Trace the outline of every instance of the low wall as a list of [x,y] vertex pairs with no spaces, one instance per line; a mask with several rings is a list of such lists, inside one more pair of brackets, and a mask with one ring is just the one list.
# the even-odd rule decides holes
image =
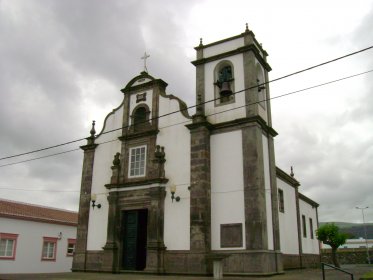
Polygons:
[[319,267],[320,265],[320,255],[312,254],[304,254],[300,257],[301,256],[297,255],[284,254],[283,257],[283,266],[285,270],[290,269],[302,268]]
[[[340,263],[341,264],[362,264],[367,263],[367,250],[364,248],[346,249],[348,248],[341,248],[337,250],[337,256]],[[332,263],[331,250],[332,249],[322,249],[321,252],[322,256],[321,257],[321,261],[325,263]],[[373,250],[371,247],[369,250],[370,257],[372,260],[373,256]]]

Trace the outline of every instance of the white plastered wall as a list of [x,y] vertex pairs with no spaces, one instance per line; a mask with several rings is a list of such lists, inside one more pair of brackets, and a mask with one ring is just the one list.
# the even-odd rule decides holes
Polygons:
[[[164,240],[167,250],[190,250],[190,192],[188,188],[190,185],[190,131],[184,126],[192,121],[180,113],[176,113],[169,116],[160,118],[159,121],[159,128],[160,132],[157,136],[157,145],[164,146],[166,155],[165,170],[165,175],[169,180],[166,187],[164,226]],[[177,100],[167,98],[160,96],[159,103],[159,115],[163,115],[172,112],[180,110],[179,103]],[[179,202],[174,201],[172,204],[170,189],[170,185],[176,185],[176,191],[175,195],[181,198]]]
[[[240,130],[230,132],[212,135],[210,140],[211,166],[211,242],[212,250],[220,250],[243,249],[246,247],[245,228],[244,202],[243,183],[243,165],[242,142],[242,132]],[[231,224],[233,223],[242,223],[242,230],[243,246],[240,248],[221,248],[220,235],[220,224]]]
[[[239,91],[244,89],[244,79],[243,58],[243,54],[238,54],[230,57],[219,60],[214,61],[205,64],[205,100],[212,100],[216,97],[214,96],[215,88],[214,73],[216,65],[220,62],[224,60],[228,60],[233,64],[234,70],[234,90]],[[235,102],[217,106],[215,106],[215,102],[209,102],[205,104],[205,113],[209,122],[213,124],[218,123],[225,122],[246,117],[246,112],[245,107],[225,112],[222,112],[227,110],[236,108],[241,106],[245,104],[245,96],[244,92],[240,92],[235,95]]]
[[274,249],[273,238],[273,229],[272,208],[272,202],[270,174],[269,156],[268,147],[268,140],[266,136],[262,134],[263,156],[264,169],[265,189],[266,210],[267,222],[267,229],[268,243],[268,247],[269,251]]
[[[300,216],[302,236],[302,252],[305,254],[319,254],[319,243],[316,237],[315,231],[317,230],[317,208],[314,207],[305,201],[301,199],[299,199],[300,212]],[[303,215],[305,216],[306,226],[306,237],[303,236],[302,214]],[[310,219],[311,218],[312,219],[313,229],[313,238],[311,238]]]
[[236,50],[236,49],[244,46],[244,38],[242,37],[227,41],[226,42],[210,46],[203,49],[203,54],[204,58],[206,58],[223,53],[234,50]]
[[297,223],[296,195],[295,189],[290,185],[277,177],[277,188],[283,190],[284,200],[284,213],[280,212],[279,213],[280,242],[281,252],[285,254],[299,254],[298,230]]
[[[12,219],[0,217],[0,232],[5,233],[18,234],[15,260],[10,260],[0,259],[0,273],[40,273],[63,272],[67,272],[71,271],[73,256],[66,256],[67,250],[67,239],[76,239],[76,226],[71,226],[37,222],[24,220]],[[42,255],[43,237],[49,237],[56,238],[61,231],[62,233],[62,238],[57,241],[56,257],[56,261],[41,261]]]
[[[107,199],[108,191],[104,185],[110,183],[110,180],[112,173],[111,167],[114,156],[117,152],[121,152],[121,142],[117,139],[121,135],[122,129],[117,130],[117,131],[105,134],[101,134],[94,143],[99,144],[96,148],[95,152],[92,183],[91,193],[97,194],[97,204],[101,204],[101,208],[90,209],[88,231],[87,250],[102,250],[102,247],[106,244],[107,234],[108,212],[109,207]],[[107,117],[105,124],[104,132],[122,127],[123,115],[123,106],[122,106]],[[115,140],[116,138],[116,141],[105,143],[106,141]]]

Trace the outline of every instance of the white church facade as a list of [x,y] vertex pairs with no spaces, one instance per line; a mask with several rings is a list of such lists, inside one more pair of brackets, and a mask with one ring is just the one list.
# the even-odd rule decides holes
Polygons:
[[192,62],[196,67],[196,114],[190,117],[185,103],[175,96],[166,94],[167,83],[144,72],[134,78],[121,90],[124,95],[123,102],[106,117],[102,131],[97,136],[93,125],[87,145],[81,147],[84,152],[77,241],[73,264],[73,271],[95,271],[118,272],[123,270],[159,273],[212,274],[212,259],[222,259],[225,274],[258,274],[265,275],[281,273],[284,268],[307,266],[319,262],[319,245],[314,233],[317,228],[317,203],[298,192],[299,182],[291,175],[287,174],[275,166],[274,138],[278,133],[272,128],[269,86],[265,84],[268,80],[268,73],[271,69],[266,60],[267,54],[255,38],[254,33],[246,28],[245,33],[206,45],[196,46],[197,58]]

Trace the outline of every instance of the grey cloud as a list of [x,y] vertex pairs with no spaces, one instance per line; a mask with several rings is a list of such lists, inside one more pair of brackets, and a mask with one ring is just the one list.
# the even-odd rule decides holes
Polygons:
[[[188,61],[180,62],[180,57],[185,57],[184,50],[181,42],[185,41],[185,34],[181,31],[179,22],[198,1],[178,2],[169,0],[153,2],[147,1],[70,1],[15,1],[0,1],[0,61],[0,92],[1,96],[0,111],[0,157],[23,152],[87,136],[88,130],[84,127],[92,120],[87,120],[83,113],[84,104],[96,104],[110,110],[119,105],[122,95],[119,90],[136,75],[143,70],[140,58],[145,50],[150,51],[149,72],[156,77],[164,79],[179,96],[193,91],[190,72],[195,71]],[[63,189],[67,186],[79,189],[82,163],[82,150],[73,153],[23,164],[6,167],[0,169],[3,184],[17,187],[34,188],[40,186]],[[36,203],[64,206],[68,204],[77,210],[77,196],[73,194],[65,194],[5,191],[0,189],[0,196],[22,200],[32,199]],[[0,165],[78,147],[83,142],[42,153],[0,162]],[[92,80],[92,89],[88,92],[84,92],[81,84],[82,80],[89,85]],[[96,80],[104,83],[105,87],[95,85]],[[60,197],[65,201],[71,199],[70,203],[60,203]]]
[[[373,106],[373,77],[372,79],[373,73],[368,73],[365,77],[363,82],[366,87],[365,93],[362,98],[362,102],[358,105],[361,105],[352,109],[351,116],[357,121],[363,121],[365,120],[371,122],[373,115],[372,104]],[[373,45],[373,29],[371,28],[373,24],[373,4],[370,11],[362,20],[359,26],[354,33],[353,37],[350,39],[353,41],[357,48],[365,48]],[[373,70],[373,55],[372,57],[373,50],[371,49],[357,56],[363,66],[366,66],[362,70]]]
[[[1,98],[0,109],[0,157],[87,136],[86,124],[90,122],[83,113],[86,102],[111,109],[119,105],[123,94],[118,90],[143,69],[140,58],[145,50],[151,54],[147,67],[150,74],[169,83],[168,92],[183,98],[191,106],[194,102],[194,68],[184,50],[198,44],[198,35],[195,42],[187,43],[184,19],[198,1],[175,1],[171,0],[153,1],[100,1],[67,0],[63,1],[5,1],[13,10],[0,9],[0,91]],[[326,130],[323,126],[308,119],[302,124],[295,120],[283,119],[281,113],[274,114],[276,126],[280,134],[276,140],[276,164],[287,172],[293,164],[297,178],[302,184],[300,191],[320,203],[320,220],[325,221],[338,219],[351,220],[359,216],[352,210],[356,203],[366,204],[373,200],[371,193],[373,162],[372,137],[366,136],[360,140],[355,136],[343,135],[341,131],[351,125],[371,126],[373,97],[371,93],[373,89],[372,79],[367,76],[364,98],[354,106],[339,114],[333,121],[334,126]],[[62,189],[80,187],[82,151],[65,155],[0,169],[0,176],[4,185],[34,187],[40,186]],[[0,189],[0,196],[16,199],[28,199],[37,203],[77,209],[79,195],[75,193],[49,193],[45,195],[39,192],[5,192]],[[344,38],[356,43],[360,48],[369,45],[373,16],[362,19],[361,26],[354,37]],[[93,88],[88,92],[83,91],[80,81],[92,82]],[[106,87],[95,86],[95,81],[102,81]],[[267,46],[271,55],[276,56],[276,51]],[[60,149],[77,148],[78,144]],[[363,62],[373,65],[371,60]]]

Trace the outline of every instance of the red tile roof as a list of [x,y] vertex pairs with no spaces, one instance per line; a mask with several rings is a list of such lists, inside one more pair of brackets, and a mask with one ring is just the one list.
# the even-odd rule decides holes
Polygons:
[[35,221],[56,224],[61,224],[68,225],[77,226],[78,218],[78,213],[76,212],[41,206],[18,202],[7,200],[0,199],[0,217],[4,217],[9,218]]

